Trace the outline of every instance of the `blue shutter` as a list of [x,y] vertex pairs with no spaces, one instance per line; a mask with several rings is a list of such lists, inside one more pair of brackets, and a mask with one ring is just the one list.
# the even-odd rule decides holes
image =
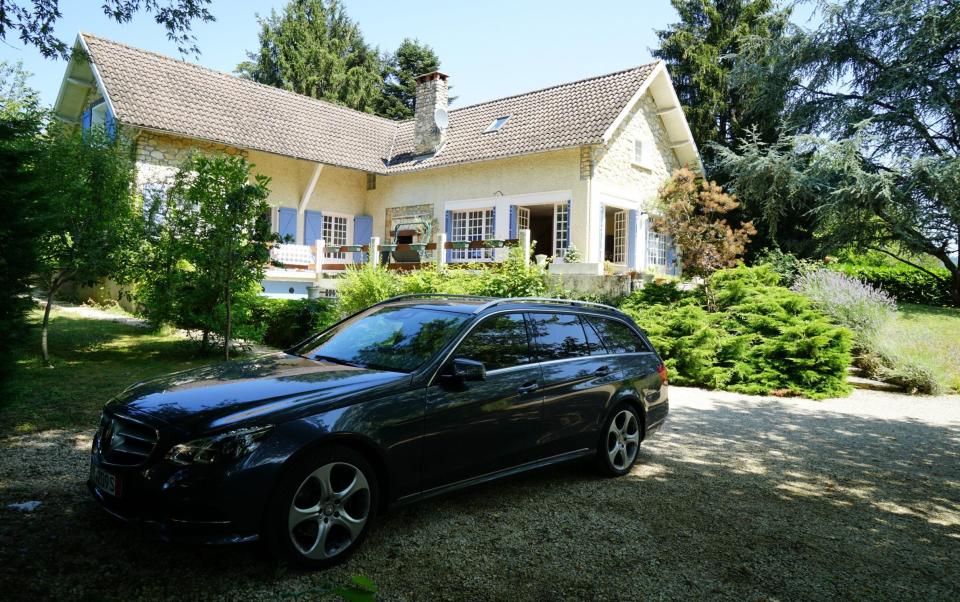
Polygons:
[[[372,232],[373,220],[372,216],[359,215],[354,217],[354,231],[353,244],[358,245],[368,245],[372,236]],[[363,252],[354,253],[354,261],[361,264],[365,258]]]
[[569,248],[572,243],[572,199],[569,199],[567,205],[567,247]]
[[629,210],[627,217],[627,265],[628,269],[633,270],[638,268],[636,255],[637,255],[639,224],[639,211],[635,210]]
[[295,241],[296,237],[297,210],[292,208],[282,207],[278,209],[278,232],[284,243]]
[[606,215],[605,206],[600,202],[599,207],[600,240],[599,249],[599,261],[602,263],[605,259],[606,237]]
[[108,106],[106,107],[105,126],[105,130],[108,136],[112,139],[114,139],[116,134],[116,123],[112,112]]
[[666,237],[667,251],[667,273],[670,275],[676,275],[678,271],[675,264],[676,256],[674,245],[673,237]]
[[82,130],[85,132],[90,130],[92,122],[92,109],[88,109],[82,113]]
[[518,236],[518,231],[517,224],[518,226],[517,213],[517,206],[513,205],[509,205],[509,230],[508,239],[516,239]]
[[322,213],[318,211],[305,211],[304,220],[304,245],[313,246],[316,241],[323,238],[323,222]]
[[[448,210],[445,213],[445,232],[448,243],[452,241],[452,212]],[[452,258],[452,253],[450,249],[446,249],[446,261],[450,262]]]

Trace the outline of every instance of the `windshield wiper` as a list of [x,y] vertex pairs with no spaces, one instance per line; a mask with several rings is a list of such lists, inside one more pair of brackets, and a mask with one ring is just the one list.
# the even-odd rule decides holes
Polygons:
[[313,354],[309,359],[316,360],[327,361],[329,362],[353,367],[366,368],[367,366],[363,364],[346,360],[339,358],[317,354]]

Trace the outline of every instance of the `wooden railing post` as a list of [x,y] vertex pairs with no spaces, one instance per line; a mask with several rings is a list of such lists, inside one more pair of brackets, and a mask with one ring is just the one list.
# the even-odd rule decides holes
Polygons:
[[322,277],[325,249],[325,241],[322,239],[317,239],[315,243],[315,275],[318,280]]
[[525,265],[529,265],[531,250],[531,231],[528,229],[521,229],[519,232],[519,245],[523,255]]
[[379,265],[380,247],[380,237],[371,237],[368,247],[368,259],[370,266],[375,268]]
[[446,251],[445,247],[446,243],[446,234],[441,232],[436,234],[436,255],[435,260],[438,268],[443,268],[446,263]]

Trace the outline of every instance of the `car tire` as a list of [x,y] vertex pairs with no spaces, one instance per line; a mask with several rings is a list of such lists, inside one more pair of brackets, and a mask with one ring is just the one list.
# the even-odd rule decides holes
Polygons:
[[353,448],[340,445],[329,445],[310,453],[285,470],[267,506],[262,536],[269,550],[280,560],[302,568],[317,569],[329,567],[346,560],[361,543],[376,516],[379,500],[379,486],[374,469],[364,456]]
[[614,477],[622,476],[630,472],[639,455],[639,447],[642,440],[641,420],[635,406],[629,403],[621,403],[610,414],[604,424],[597,452],[597,465],[602,475]]

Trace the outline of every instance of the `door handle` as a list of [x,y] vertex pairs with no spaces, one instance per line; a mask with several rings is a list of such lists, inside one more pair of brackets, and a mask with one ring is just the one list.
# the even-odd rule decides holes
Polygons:
[[611,367],[607,365],[603,365],[596,369],[594,373],[597,375],[606,375],[611,373],[612,371]]
[[535,392],[539,389],[539,384],[535,382],[530,383],[526,383],[522,385],[516,390],[519,395],[523,395]]

